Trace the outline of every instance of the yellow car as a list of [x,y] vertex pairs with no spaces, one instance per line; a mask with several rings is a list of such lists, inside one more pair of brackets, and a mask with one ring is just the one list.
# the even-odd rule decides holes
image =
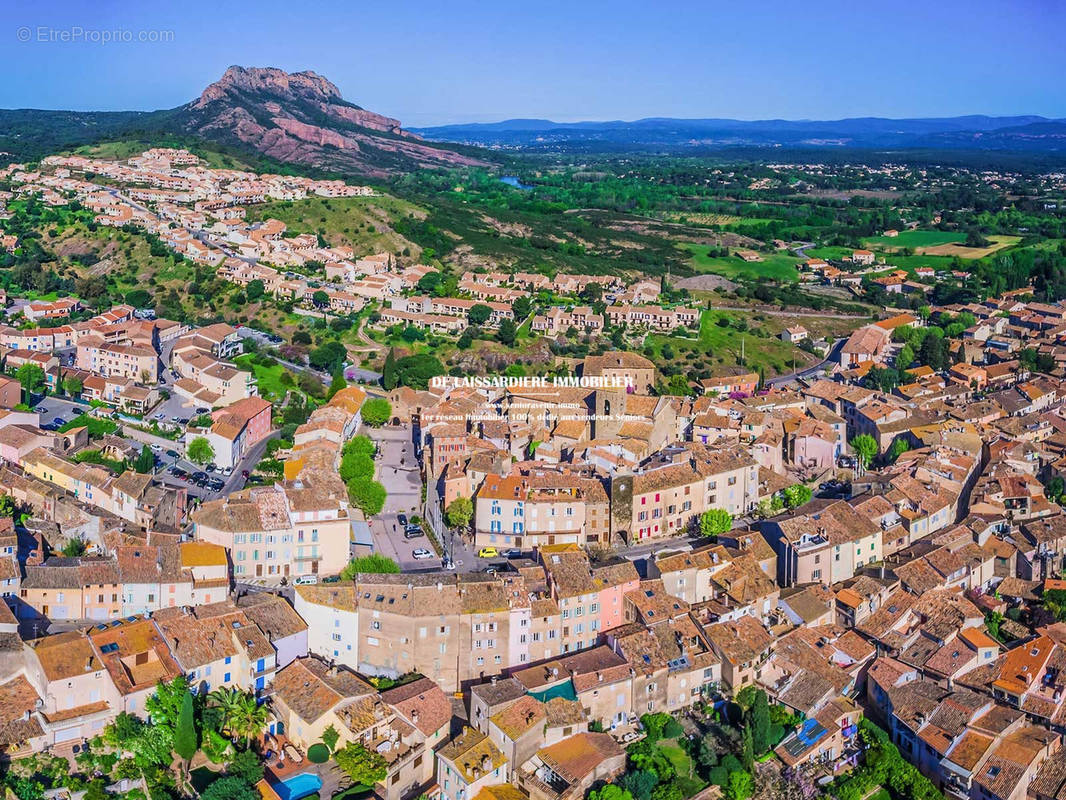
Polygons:
[[493,547],[483,547],[478,552],[478,557],[483,558],[494,558],[498,557],[498,552],[497,548]]

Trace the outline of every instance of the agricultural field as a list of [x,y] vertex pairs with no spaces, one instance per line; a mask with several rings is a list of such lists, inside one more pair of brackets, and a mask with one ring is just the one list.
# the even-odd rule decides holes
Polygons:
[[880,250],[888,252],[899,249],[906,248],[914,249],[932,247],[946,244],[963,242],[966,238],[964,233],[923,230],[908,230],[900,232],[896,237],[884,236],[871,237],[863,240],[863,244],[869,249]]
[[742,222],[755,222],[759,221],[734,215],[725,214],[690,212],[679,212],[666,215],[666,221],[687,224],[709,226],[726,226]]
[[966,259],[977,259],[984,258],[994,253],[1012,246],[1020,242],[1022,237],[1005,235],[993,235],[986,238],[992,243],[985,247],[971,247],[955,244],[947,244],[924,249],[923,253],[927,255],[955,257]]
[[869,249],[887,253],[895,253],[905,248],[911,250],[918,255],[952,258],[977,259],[986,257],[998,251],[1017,244],[1022,238],[1018,236],[996,235],[987,237],[991,244],[985,247],[971,247],[964,245],[966,237],[963,233],[919,230],[901,232],[895,237],[880,236],[867,238],[863,242]]
[[725,257],[709,255],[710,246],[687,243],[681,246],[690,253],[689,265],[697,272],[718,274],[728,278],[770,279],[781,282],[793,282],[799,280],[796,266],[800,262],[795,256],[778,253],[760,253],[763,260],[748,262],[735,255]]

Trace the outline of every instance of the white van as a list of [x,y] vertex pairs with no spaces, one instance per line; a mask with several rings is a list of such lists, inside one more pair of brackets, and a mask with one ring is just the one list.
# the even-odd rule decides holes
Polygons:
[[316,585],[319,581],[317,575],[305,575],[297,577],[294,581],[294,585]]

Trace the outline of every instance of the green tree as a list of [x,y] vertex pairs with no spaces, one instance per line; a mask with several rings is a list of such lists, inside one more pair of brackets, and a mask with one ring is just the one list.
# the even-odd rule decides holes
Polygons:
[[374,553],[354,558],[347,564],[341,574],[343,580],[352,580],[357,574],[396,574],[400,572],[399,566],[394,560],[380,553]]
[[187,448],[187,457],[194,463],[202,465],[212,462],[215,456],[214,449],[208,440],[204,437],[195,437],[189,444]]
[[870,434],[860,434],[852,439],[849,444],[853,449],[861,467],[864,469],[868,468],[870,464],[879,452],[879,447],[877,442]]
[[83,391],[83,384],[80,379],[73,377],[69,377],[64,379],[62,384],[64,393],[71,397],[76,397]]
[[313,292],[312,297],[312,303],[317,307],[321,308],[327,306],[329,303],[329,295],[323,290],[320,289]]
[[260,795],[256,789],[241,777],[233,775],[219,778],[208,785],[200,795],[200,800],[260,800]]
[[266,708],[259,703],[254,694],[234,689],[219,688],[209,695],[209,703],[220,712],[221,729],[232,737],[245,739],[246,743],[259,736],[266,727],[267,721]]
[[751,725],[743,725],[742,732],[741,762],[747,770],[752,769],[754,762],[754,745]]
[[812,496],[812,492],[811,488],[803,484],[795,484],[784,489],[783,494],[786,506],[790,509],[794,509],[805,504],[811,500]]
[[335,752],[334,759],[337,764],[354,782],[371,788],[387,776],[387,763],[382,755],[367,748],[360,742],[350,742],[343,748]]
[[723,509],[711,509],[702,513],[700,520],[700,534],[705,537],[714,537],[728,532],[733,527],[733,515],[729,512]]
[[308,363],[316,369],[333,374],[342,368],[347,356],[347,349],[340,341],[330,341],[312,351],[308,356]]
[[468,310],[467,317],[470,324],[477,326],[484,325],[489,319],[492,313],[492,309],[488,306],[484,304],[479,303],[474,305]]
[[134,289],[127,293],[124,298],[126,303],[136,308],[146,308],[152,306],[152,296],[146,289]]
[[512,312],[516,320],[524,320],[531,313],[533,304],[531,298],[525,296],[521,296],[514,301],[512,305]]
[[504,319],[501,323],[497,332],[497,339],[503,344],[510,347],[514,345],[517,337],[517,329],[514,322],[509,319]]
[[384,388],[388,391],[395,389],[397,385],[396,362],[394,350],[390,348],[384,362],[382,376],[382,383]]
[[327,400],[331,399],[338,392],[347,387],[347,382],[344,376],[343,370],[336,370],[332,376],[331,382],[327,390],[326,396]]
[[192,694],[186,691],[183,698],[174,733],[174,749],[177,754],[185,763],[186,768],[198,749],[199,745],[196,728],[194,705]]
[[374,463],[372,457],[364,453],[348,452],[343,455],[338,472],[342,480],[346,483],[362,478],[372,478],[374,473]]
[[64,544],[60,552],[65,557],[81,557],[86,551],[86,546],[84,541],[79,538],[69,538]]
[[747,800],[753,795],[753,779],[751,774],[746,771],[736,771],[729,773],[728,783],[725,789],[724,796],[730,800]]
[[589,793],[588,800],[633,800],[632,794],[624,788],[614,784],[607,784],[598,790],[594,790]]
[[374,397],[366,400],[361,409],[363,422],[369,426],[376,428],[386,424],[392,415],[392,407],[390,402],[385,398]]
[[44,372],[38,364],[30,363],[24,363],[17,368],[15,372],[15,377],[22,387],[26,394],[24,399],[28,404],[31,400],[33,394],[41,389],[45,383],[45,377]]
[[153,726],[164,726],[175,729],[185,694],[189,694],[189,683],[184,675],[180,675],[168,682],[158,681],[156,691],[145,701],[145,710]]
[[344,446],[342,452],[345,454],[364,454],[372,458],[377,451],[377,446],[367,435],[359,434],[350,439]]
[[753,751],[758,754],[765,753],[772,744],[770,740],[770,716],[768,699],[765,690],[759,689],[754,699],[750,712],[750,723]]
[[457,497],[447,508],[445,514],[446,520],[450,526],[457,528],[466,528],[469,524],[473,516],[474,511],[473,504],[470,498],[462,497]]
[[254,786],[264,777],[264,768],[259,756],[251,749],[237,752],[227,766],[227,774],[241,778],[247,783]]
[[911,449],[909,442],[899,437],[898,439],[894,440],[888,451],[887,456],[888,460],[894,463],[901,455]]
[[254,279],[248,283],[245,289],[246,296],[249,302],[255,302],[262,298],[265,292],[265,286],[262,280],[258,279]]
[[134,463],[134,468],[136,472],[143,474],[150,474],[154,472],[155,462],[155,458],[154,454],[149,446],[145,444]]
[[323,732],[321,737],[322,741],[329,749],[332,753],[336,748],[337,743],[339,740],[339,733],[331,723]]

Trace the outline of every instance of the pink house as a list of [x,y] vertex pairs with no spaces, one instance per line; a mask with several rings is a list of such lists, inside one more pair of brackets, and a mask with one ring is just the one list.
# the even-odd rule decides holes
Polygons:
[[592,569],[594,580],[602,581],[598,595],[599,613],[599,630],[603,632],[624,624],[624,595],[639,588],[641,579],[630,561],[624,564],[611,564]]

